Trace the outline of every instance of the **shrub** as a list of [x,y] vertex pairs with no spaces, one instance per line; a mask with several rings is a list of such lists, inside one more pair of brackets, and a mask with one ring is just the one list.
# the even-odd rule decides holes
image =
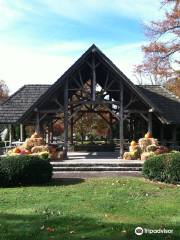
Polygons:
[[153,156],[146,160],[143,167],[143,171],[142,172],[145,177],[156,180],[169,183],[176,183],[180,182],[180,152],[171,152],[173,153],[169,153],[158,155]]
[[0,185],[3,186],[11,186],[24,185],[39,184],[47,182],[51,180],[52,174],[52,166],[49,161],[49,160],[36,156],[27,156],[19,155],[17,156],[10,156],[2,157],[0,161]]

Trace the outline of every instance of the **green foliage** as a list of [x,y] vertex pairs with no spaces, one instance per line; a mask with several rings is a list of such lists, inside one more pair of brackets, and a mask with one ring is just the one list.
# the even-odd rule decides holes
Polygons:
[[154,179],[159,181],[171,183],[178,183],[180,180],[180,152],[173,152],[171,153],[156,155],[151,157],[147,160],[145,162],[143,168],[143,175],[148,178],[150,179]]
[[75,145],[74,147],[74,151],[82,151],[97,152],[106,152],[113,151],[115,150],[115,146],[112,142],[112,144],[98,144],[91,142],[93,143],[83,144]]
[[37,156],[27,156],[24,155],[20,156],[10,156],[2,157],[0,161],[0,185],[3,186],[11,186],[24,185],[39,184],[47,182],[51,180],[52,174],[52,167],[49,161]]

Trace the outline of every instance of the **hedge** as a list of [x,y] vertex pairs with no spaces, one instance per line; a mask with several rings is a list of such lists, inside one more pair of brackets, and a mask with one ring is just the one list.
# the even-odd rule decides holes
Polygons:
[[153,156],[146,160],[143,167],[142,173],[146,178],[153,179],[159,181],[170,183],[176,183],[180,182],[180,152],[171,152],[173,153],[169,153],[158,155]]
[[16,156],[10,156],[2,157],[0,160],[0,186],[10,186],[27,185],[40,184],[45,183],[51,180],[52,174],[52,166],[49,161],[48,159],[44,159],[37,156],[20,155]]
[[115,151],[115,145],[113,144],[100,144],[91,143],[87,144],[83,144],[75,145],[74,147],[74,151],[80,151],[95,152],[104,152]]

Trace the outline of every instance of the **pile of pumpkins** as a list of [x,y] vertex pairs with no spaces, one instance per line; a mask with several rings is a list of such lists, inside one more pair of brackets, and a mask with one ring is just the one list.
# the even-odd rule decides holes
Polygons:
[[8,151],[7,154],[8,155],[12,156],[19,155],[30,155],[28,154],[35,155],[39,155],[48,154],[50,153],[50,149],[49,148],[46,144],[41,136],[39,136],[36,132],[29,138],[27,138],[23,144]]
[[164,153],[168,153],[170,151],[167,147],[159,145],[157,139],[153,138],[151,133],[149,132],[147,132],[144,137],[144,138],[139,139],[139,141],[137,142],[133,140],[130,145],[129,150],[129,152],[125,152],[123,156],[123,159],[128,160],[136,160],[140,159],[141,160],[145,160],[149,158],[151,156],[160,154]]

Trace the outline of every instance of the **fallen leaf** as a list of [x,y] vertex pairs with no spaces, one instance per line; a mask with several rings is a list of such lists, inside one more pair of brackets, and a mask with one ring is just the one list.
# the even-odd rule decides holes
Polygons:
[[56,230],[54,228],[48,227],[45,229],[49,232],[54,232]]

